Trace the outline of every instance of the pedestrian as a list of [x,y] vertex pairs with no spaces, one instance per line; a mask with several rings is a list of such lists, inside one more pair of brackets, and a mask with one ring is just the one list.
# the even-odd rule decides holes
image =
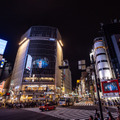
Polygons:
[[120,120],[120,107],[118,106],[117,105],[117,110],[118,116],[116,120]]
[[108,115],[109,112],[108,107],[105,107],[105,110],[107,114],[106,120],[109,120],[109,113]]
[[107,114],[107,116],[105,120],[114,120],[114,119],[111,113],[108,109],[108,107],[105,107],[105,110]]
[[95,109],[95,118],[96,116],[98,111],[99,110]]
[[91,115],[90,114],[89,120],[93,120],[93,116]]
[[100,114],[98,113],[96,113],[94,120],[100,120]]
[[109,118],[108,120],[115,120],[110,112],[111,111],[108,112]]

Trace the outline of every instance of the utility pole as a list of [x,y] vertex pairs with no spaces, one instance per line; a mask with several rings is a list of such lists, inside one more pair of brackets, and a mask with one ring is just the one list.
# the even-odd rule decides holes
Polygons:
[[97,95],[99,103],[100,114],[101,116],[101,120],[105,120],[103,118],[102,107],[99,93],[99,89],[97,84],[98,82],[96,73],[95,68],[95,62],[93,57],[92,55],[92,60],[93,64],[92,62],[93,68],[93,69],[95,77],[96,87]]

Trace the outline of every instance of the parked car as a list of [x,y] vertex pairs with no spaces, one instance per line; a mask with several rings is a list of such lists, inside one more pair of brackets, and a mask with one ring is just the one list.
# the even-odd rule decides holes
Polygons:
[[52,104],[44,104],[46,105],[39,106],[39,110],[43,111],[48,110],[46,111],[51,110],[55,110],[56,108],[56,106]]

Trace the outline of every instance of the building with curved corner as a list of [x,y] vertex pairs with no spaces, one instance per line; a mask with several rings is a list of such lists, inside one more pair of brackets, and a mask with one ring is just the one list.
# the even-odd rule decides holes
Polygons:
[[106,50],[105,44],[103,39],[105,38],[102,37],[97,37],[99,38],[95,38],[94,41],[94,49],[93,47],[94,51],[94,54],[95,64],[97,77],[101,80],[99,81],[103,81],[113,78],[112,72],[111,69],[109,62],[109,60]]
[[53,27],[45,26],[32,26],[21,38],[20,43],[19,41],[19,46],[15,62],[11,79],[10,89],[11,95],[11,100],[15,101],[22,100],[20,101],[37,100],[53,100],[59,96],[60,96],[61,91],[62,73],[62,71],[57,67],[62,65],[63,57],[63,52],[62,47],[63,45],[61,40],[61,36],[57,28]]

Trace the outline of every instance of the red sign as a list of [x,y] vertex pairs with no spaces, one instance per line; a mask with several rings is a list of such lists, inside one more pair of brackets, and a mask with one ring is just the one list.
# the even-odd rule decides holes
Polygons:
[[115,80],[110,80],[102,82],[102,89],[103,93],[114,93],[119,92],[119,84],[117,79]]

